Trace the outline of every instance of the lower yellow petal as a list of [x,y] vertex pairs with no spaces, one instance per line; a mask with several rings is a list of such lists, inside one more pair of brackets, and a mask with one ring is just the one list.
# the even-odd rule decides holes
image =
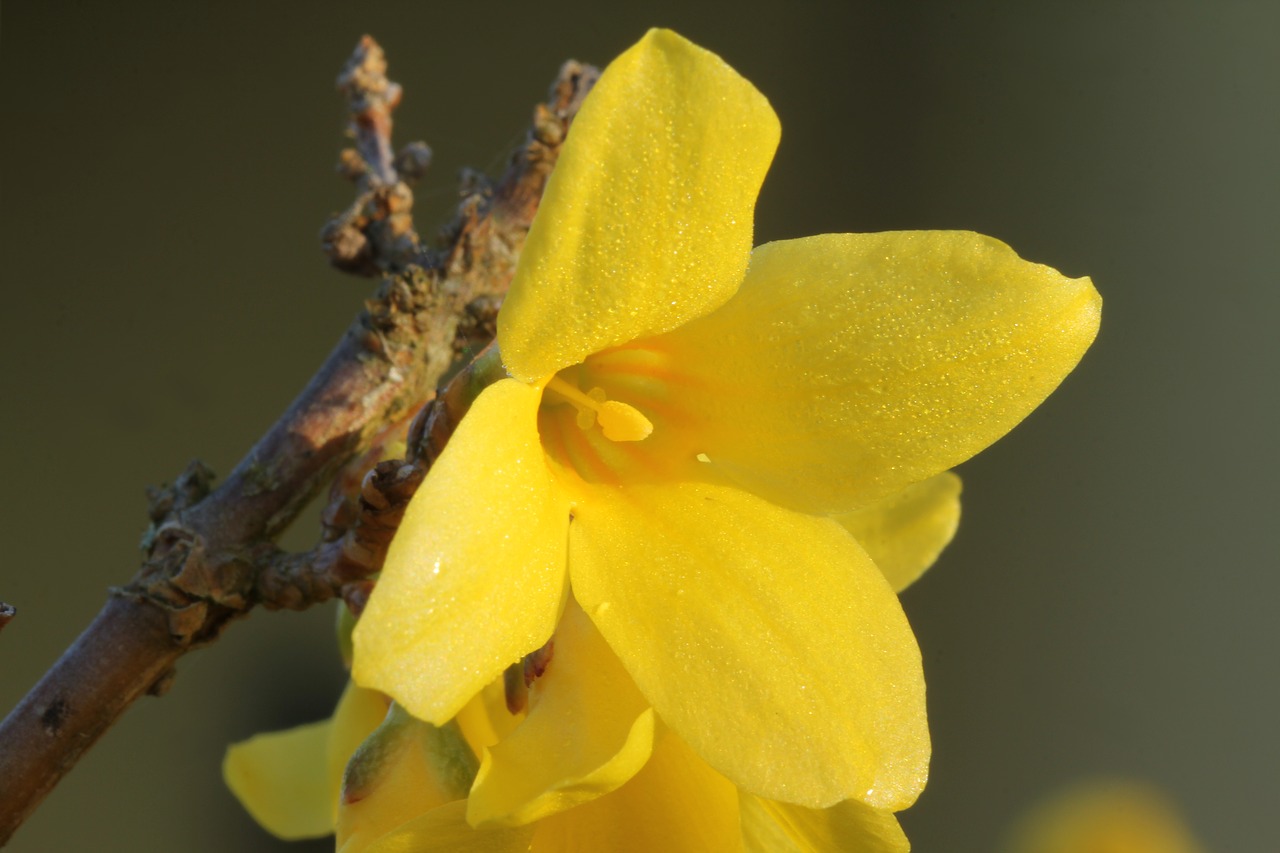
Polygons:
[[897,592],[901,592],[923,574],[935,561],[954,536],[959,523],[961,482],[958,476],[949,471],[908,487],[891,497],[859,510],[835,517],[858,541],[872,558]]
[[618,790],[569,811],[559,813],[536,824],[531,853],[653,853],[658,850],[664,853],[729,853],[742,849],[737,790],[729,781],[706,765],[692,750],[670,731],[660,735],[650,760],[640,772]]
[[276,733],[261,734],[229,748],[222,766],[226,783],[249,812],[265,829],[282,838],[291,839],[323,836],[332,832],[337,818],[339,796],[344,769],[354,750],[380,725],[388,709],[387,697],[348,682],[332,719]]
[[441,726],[514,661],[544,644],[554,628],[565,592],[565,558],[568,505],[551,478],[535,427],[541,389],[508,379],[487,387],[477,399],[407,509],[374,592],[354,632],[355,657],[353,675],[357,682],[390,695],[415,715]]
[[573,592],[663,720],[714,768],[751,793],[819,808],[853,797],[880,808],[903,808],[916,798],[926,778],[929,748],[919,650],[896,595],[856,541],[835,522],[791,512],[733,487],[689,483],[659,486],[595,487],[577,506],[569,537]]
[[342,786],[337,823],[337,848],[348,853],[361,853],[406,822],[447,803],[464,798],[474,778],[476,767],[475,758],[456,724],[438,728],[410,716],[397,706],[378,729],[359,748],[348,763]]
[[333,831],[337,794],[329,778],[327,749],[332,728],[330,720],[279,732],[262,734],[229,747],[223,763],[223,774],[227,785],[245,808],[261,826],[278,837],[289,840],[325,836]]
[[571,600],[554,635],[552,656],[546,670],[531,688],[529,715],[513,733],[485,753],[469,798],[467,818],[474,825],[492,821],[516,826],[538,820],[613,791],[633,777],[647,761],[653,749],[654,713],[608,646],[578,605]]
[[[466,801],[460,800],[433,809],[406,822],[362,849],[366,853],[529,853],[533,827],[512,828],[495,826],[473,829],[465,820]],[[351,848],[339,847],[337,853],[356,853]]]
[[[743,821],[748,850],[763,853],[846,853],[851,850],[860,853],[908,853],[911,846],[892,812],[876,809],[855,801],[845,801],[825,809],[812,809],[743,795]],[[786,838],[786,844],[778,843],[781,836]]]
[[680,380],[670,382],[668,404],[697,424],[701,453],[748,488],[780,504],[818,514],[851,511],[959,464],[1003,435],[1036,408],[1077,363],[1097,332],[1101,301],[1088,278],[1070,280],[1048,267],[1024,261],[1001,242],[965,231],[826,235],[766,244],[754,250],[746,278],[736,296],[713,313],[646,343],[666,355]]

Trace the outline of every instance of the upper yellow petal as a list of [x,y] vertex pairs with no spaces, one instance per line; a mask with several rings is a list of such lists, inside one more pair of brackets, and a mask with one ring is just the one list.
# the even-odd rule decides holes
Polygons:
[[661,733],[648,764],[625,785],[611,793],[565,812],[561,812],[537,823],[530,853],[655,853],[733,853],[742,849],[737,790],[729,781],[706,765],[686,744],[669,731]]
[[740,284],[751,249],[754,203],[781,133],[777,119],[764,96],[718,57],[669,31],[653,30],[608,66],[576,116],[543,197],[498,322],[498,341],[509,373],[528,382],[542,379],[600,349],[639,337],[667,331],[724,303]]
[[690,483],[664,486],[597,487],[577,507],[569,535],[573,592],[661,717],[710,764],[742,788],[765,797],[821,807],[853,796],[880,808],[902,808],[914,801],[925,781],[929,751],[921,663],[915,640],[892,588],[853,538],[835,522],[784,510],[733,487]]
[[921,576],[935,561],[954,536],[960,519],[961,479],[949,471],[919,482],[886,499],[856,511],[838,516],[834,519],[851,532],[887,578],[895,591],[900,592]]
[[415,715],[441,726],[510,664],[548,640],[564,597],[568,504],[552,481],[535,428],[540,389],[508,378],[488,387],[477,399],[407,509],[374,592],[354,632],[354,679],[393,697]]
[[278,837],[291,840],[324,836],[333,831],[337,801],[337,788],[332,783],[329,774],[327,746],[330,738],[331,721],[323,721],[279,732],[260,734],[229,747],[223,762],[224,780],[235,796],[260,825]]
[[1101,302],[1089,279],[1068,279],[1048,267],[1025,262],[999,241],[966,232],[900,232],[858,235],[828,235],[768,244],[755,249],[746,279],[736,296],[717,311],[647,344],[663,353],[682,381],[669,383],[669,403],[696,423],[702,453],[745,486],[777,503],[820,514],[850,511],[959,464],[1003,435],[1039,404],[1073,368],[1096,335]]
[[[846,853],[909,853],[910,844],[893,814],[886,810],[879,810],[853,800],[844,801],[826,809],[814,809],[752,797],[744,796],[742,810],[747,849],[753,853]],[[780,844],[777,833],[781,834],[787,841]]]
[[492,821],[515,825],[531,822],[611,792],[632,778],[648,759],[653,748],[654,718],[651,708],[581,608],[571,599],[557,628],[550,663],[531,688],[529,715],[511,735],[486,751],[468,802],[467,820],[474,825]]

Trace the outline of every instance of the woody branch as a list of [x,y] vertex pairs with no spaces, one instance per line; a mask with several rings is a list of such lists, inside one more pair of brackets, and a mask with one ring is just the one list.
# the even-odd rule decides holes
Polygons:
[[567,62],[555,80],[547,103],[535,108],[533,127],[497,182],[472,181],[438,247],[424,246],[413,226],[411,181],[426,167],[430,153],[418,142],[393,155],[391,112],[400,100],[400,87],[388,80],[382,49],[366,35],[339,77],[339,87],[349,102],[355,149],[342,155],[340,170],[356,182],[356,202],[327,225],[321,237],[333,265],[357,274],[385,276],[381,286],[298,397],[217,488],[208,469],[194,461],[169,488],[153,491],[141,567],[126,585],[112,590],[101,612],[0,725],[0,846],[5,842],[89,747],[142,695],[166,692],[182,655],[217,639],[228,625],[255,607],[301,609],[340,594],[358,606],[367,576],[378,569],[404,506],[457,417],[466,371],[427,408],[405,461],[377,465],[360,484],[357,496],[338,486],[326,518],[326,540],[306,554],[285,554],[272,543],[324,484],[358,461],[380,435],[421,408],[451,365],[491,338],[494,317],[567,128],[598,72],[589,66]]

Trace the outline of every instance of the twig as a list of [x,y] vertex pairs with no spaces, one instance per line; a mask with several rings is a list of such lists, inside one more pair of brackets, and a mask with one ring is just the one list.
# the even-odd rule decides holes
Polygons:
[[[564,133],[597,73],[591,67],[569,62],[561,69],[548,104],[536,110],[533,130],[499,182],[464,197],[442,250],[417,253],[417,262],[387,279],[298,398],[218,488],[211,488],[211,473],[196,462],[169,488],[152,494],[152,526],[144,544],[144,564],[129,584],[114,591],[98,616],[0,726],[0,846],[4,843],[77,760],[140,695],[163,693],[172,681],[174,664],[184,653],[215,640],[229,623],[259,603],[272,607],[303,607],[332,595],[332,585],[272,584],[267,567],[289,567],[272,542],[319,488],[391,423],[401,420],[424,400],[457,355],[473,344],[471,316],[503,294]],[[345,546],[331,541],[307,558],[293,558],[295,568]],[[392,490],[406,485],[393,474],[386,485]],[[377,47],[369,38],[356,51]],[[368,521],[359,536],[374,529]]]
[[[333,265],[345,271],[370,276],[400,271],[422,260],[423,249],[412,222],[413,193],[408,185],[424,172],[431,159],[430,148],[418,141],[407,147],[399,158],[392,156],[392,112],[400,103],[403,89],[386,76],[387,64],[381,47],[368,35],[363,37],[337,79],[337,88],[347,99],[350,113],[349,132],[356,146],[341,153],[338,171],[356,183],[358,196],[348,209],[331,220],[322,231],[322,244]],[[405,166],[404,181],[397,167],[398,161]]]

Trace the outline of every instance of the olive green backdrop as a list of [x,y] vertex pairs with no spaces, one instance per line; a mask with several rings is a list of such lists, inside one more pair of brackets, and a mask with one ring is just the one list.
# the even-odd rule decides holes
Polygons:
[[[419,192],[418,224],[429,234],[452,204],[460,166],[497,167],[565,57],[605,63],[654,23],[670,26],[721,54],[769,96],[783,122],[783,143],[759,204],[758,241],[836,231],[966,227],[1002,238],[1027,258],[1093,277],[1106,302],[1098,344],[1052,399],[995,448],[965,466],[965,521],[942,563],[903,599],[925,652],[935,753],[930,788],[903,820],[922,853],[992,850],[1012,817],[1056,786],[1088,775],[1123,774],[1149,779],[1169,790],[1212,851],[1280,849],[1274,814],[1280,753],[1276,630],[1277,228],[1280,223],[1280,4],[1269,2],[706,4],[656,1],[617,11],[601,3],[189,4],[10,2],[0,12],[3,336],[0,406],[4,454],[0,597],[21,610],[0,636],[0,712],[6,712],[135,567],[146,485],[170,479],[194,455],[224,474],[309,377],[373,285],[329,271],[317,248],[317,228],[351,193],[333,171],[344,119],[332,79],[361,32],[379,37],[406,92],[396,140],[426,139],[437,159]],[[326,609],[302,615],[257,613],[183,664],[171,695],[138,703],[16,836],[13,851],[288,850],[259,831],[221,787],[218,764],[227,741],[325,716],[342,682]],[[305,546],[317,528],[310,517],[292,541]]]

